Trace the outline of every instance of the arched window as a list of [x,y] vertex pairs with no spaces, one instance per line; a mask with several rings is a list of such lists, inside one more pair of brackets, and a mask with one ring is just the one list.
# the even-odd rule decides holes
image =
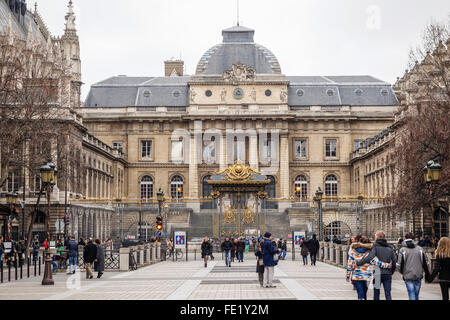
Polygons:
[[303,175],[301,175],[296,177],[294,185],[295,194],[296,198],[306,199],[308,196],[308,183],[306,177]]
[[336,176],[334,175],[330,175],[326,177],[325,184],[325,195],[328,196],[336,197],[338,194],[338,180]]
[[201,209],[216,209],[217,207],[216,200],[211,198],[211,193],[213,189],[212,185],[208,184],[207,181],[211,179],[211,176],[207,176],[203,178],[203,185],[202,192],[203,200],[201,204]]
[[183,198],[184,184],[183,178],[177,175],[178,176],[174,176],[171,180],[171,198],[174,199],[178,199],[176,200]]
[[141,180],[140,182],[141,198],[143,200],[148,200],[152,198],[153,196],[153,188],[154,186],[152,177],[148,176],[144,176]]
[[278,203],[274,201],[268,201],[268,199],[273,199],[276,199],[276,181],[274,177],[272,176],[267,176],[267,179],[271,180],[271,183],[266,186],[265,189],[268,195],[268,198],[263,200],[262,207],[264,209],[278,209]]

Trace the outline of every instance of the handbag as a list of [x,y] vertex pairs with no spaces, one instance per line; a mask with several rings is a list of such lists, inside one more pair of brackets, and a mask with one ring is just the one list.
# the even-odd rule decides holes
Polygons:
[[264,266],[264,263],[263,259],[259,259],[258,261],[258,265],[260,266]]
[[273,255],[273,261],[276,262],[279,260],[279,254],[277,253]]

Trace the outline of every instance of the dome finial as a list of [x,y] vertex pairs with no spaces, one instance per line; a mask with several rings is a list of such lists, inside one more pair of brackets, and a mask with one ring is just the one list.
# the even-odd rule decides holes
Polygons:
[[240,26],[239,20],[240,16],[240,0],[237,0],[237,26]]

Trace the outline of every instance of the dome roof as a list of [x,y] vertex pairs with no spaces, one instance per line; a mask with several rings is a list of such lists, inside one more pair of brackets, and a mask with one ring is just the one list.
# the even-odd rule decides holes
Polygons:
[[257,74],[281,74],[281,68],[277,59],[271,51],[264,47],[254,42],[254,36],[255,30],[241,26],[236,26],[222,31],[223,39],[223,43],[217,45],[208,50],[202,57],[197,66],[196,73],[198,75],[221,74],[225,71],[231,69],[233,64],[240,63],[255,68]]

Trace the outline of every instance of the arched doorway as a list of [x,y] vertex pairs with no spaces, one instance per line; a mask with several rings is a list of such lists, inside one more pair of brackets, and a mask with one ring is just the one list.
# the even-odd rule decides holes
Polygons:
[[333,221],[333,222],[326,226],[325,229],[325,236],[331,239],[335,236],[340,239],[346,238],[352,234],[351,230],[347,224],[341,221]]

